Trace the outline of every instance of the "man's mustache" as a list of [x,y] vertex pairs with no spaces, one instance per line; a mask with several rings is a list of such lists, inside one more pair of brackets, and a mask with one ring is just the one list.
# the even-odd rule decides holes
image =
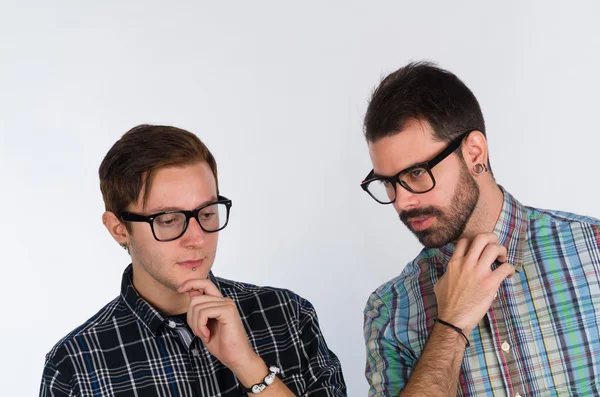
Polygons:
[[401,219],[403,223],[408,224],[410,219],[421,217],[436,216],[440,217],[443,216],[443,212],[439,209],[432,207],[424,207],[426,208],[421,208],[403,211],[399,214],[399,218]]

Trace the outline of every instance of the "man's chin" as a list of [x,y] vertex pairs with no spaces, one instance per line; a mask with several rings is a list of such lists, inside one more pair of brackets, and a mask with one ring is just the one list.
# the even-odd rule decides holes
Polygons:
[[190,280],[198,280],[207,279],[208,277],[208,272],[196,270],[197,271],[190,272],[184,276],[181,283],[186,282]]
[[175,292],[178,292],[178,289],[183,285],[189,281],[198,280],[203,280],[208,279],[208,271],[201,271],[198,269],[195,271],[190,271],[185,273],[187,274],[179,275],[176,279],[172,280],[175,282],[169,287]]
[[438,235],[432,231],[428,230],[425,232],[412,232],[417,238],[420,243],[427,249],[435,249],[440,248],[449,243],[451,241],[448,239]]
[[424,248],[429,249],[438,249],[442,247],[448,243],[445,242],[429,241],[419,240],[424,247]]

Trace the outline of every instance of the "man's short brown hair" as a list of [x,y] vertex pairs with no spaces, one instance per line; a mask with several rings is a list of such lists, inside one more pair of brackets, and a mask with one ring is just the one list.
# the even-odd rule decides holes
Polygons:
[[99,167],[100,186],[106,210],[112,212],[118,216],[121,212],[126,211],[129,205],[138,201],[139,197],[143,193],[143,205],[145,206],[148,192],[150,191],[153,175],[159,170],[166,167],[191,165],[201,162],[206,162],[212,170],[218,189],[217,166],[214,157],[205,145],[197,136],[190,132],[176,127],[157,125],[139,125],[126,132],[110,149]]

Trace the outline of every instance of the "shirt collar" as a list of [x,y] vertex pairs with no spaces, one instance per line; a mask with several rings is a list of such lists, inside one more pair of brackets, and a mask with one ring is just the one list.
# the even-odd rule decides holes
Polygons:
[[[527,231],[527,212],[526,208],[501,186],[499,186],[503,193],[504,198],[500,215],[493,231],[499,238],[499,243],[507,248],[507,262],[515,266],[515,270],[519,273],[522,269]],[[454,253],[455,243],[450,243],[436,250],[435,255],[442,263],[447,264]]]
[[[121,292],[121,296],[126,306],[133,314],[141,324],[147,328],[151,333],[155,335],[160,326],[167,323],[167,317],[156,309],[149,303],[142,298],[135,289],[133,285],[133,269],[131,263],[125,270],[122,277]],[[219,290],[221,290],[220,285],[216,277],[215,277],[210,270],[208,277]]]

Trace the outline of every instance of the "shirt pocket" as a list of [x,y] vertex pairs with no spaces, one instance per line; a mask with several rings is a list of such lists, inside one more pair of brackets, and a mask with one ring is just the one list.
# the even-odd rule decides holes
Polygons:
[[523,370],[534,372],[535,385],[529,385],[531,389],[539,389],[542,395],[557,396],[581,396],[600,395],[600,390],[598,386],[597,373],[600,366],[600,355],[599,318],[594,309],[586,310],[582,313],[571,307],[566,310],[558,310],[540,315],[524,329],[530,333],[526,338],[530,361]]

